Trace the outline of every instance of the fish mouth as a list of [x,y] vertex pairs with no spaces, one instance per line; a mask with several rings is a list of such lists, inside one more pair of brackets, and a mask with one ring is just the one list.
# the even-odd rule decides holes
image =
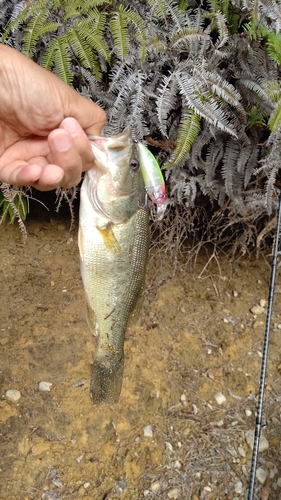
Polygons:
[[121,151],[131,146],[133,142],[131,136],[130,129],[126,130],[126,131],[111,137],[104,137],[100,136],[88,135],[87,136],[91,144],[92,150],[95,160],[95,166],[105,173],[108,172],[109,168],[108,166],[114,151],[116,155]]

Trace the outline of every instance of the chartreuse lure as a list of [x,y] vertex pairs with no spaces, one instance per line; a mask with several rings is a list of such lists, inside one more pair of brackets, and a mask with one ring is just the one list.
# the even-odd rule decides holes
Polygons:
[[166,196],[166,192],[164,179],[161,170],[157,161],[153,154],[149,150],[144,144],[138,142],[137,145],[140,166],[146,190],[149,197],[157,206],[157,219],[160,220],[163,218],[167,203]]

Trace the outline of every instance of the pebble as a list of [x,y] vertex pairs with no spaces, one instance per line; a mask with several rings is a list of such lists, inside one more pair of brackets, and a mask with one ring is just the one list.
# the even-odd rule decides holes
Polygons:
[[144,490],[143,494],[144,496],[145,497],[149,495],[150,493],[150,491],[148,490]]
[[237,291],[233,291],[233,295],[234,297],[238,297],[238,292]]
[[182,394],[180,398],[180,399],[183,404],[186,404],[186,399],[187,399],[185,394]]
[[[258,450],[260,453],[268,449],[269,448],[269,444],[268,441],[264,435],[263,431],[261,431],[261,433],[259,443],[259,450]],[[252,429],[251,429],[246,432],[245,437],[247,443],[251,449],[252,450],[253,450],[254,442],[254,437],[255,431]]]
[[261,299],[259,303],[261,307],[266,308],[267,304],[267,301],[265,299]]
[[258,467],[256,473],[256,479],[262,484],[264,484],[268,476],[268,472],[262,468],[260,467]]
[[222,404],[227,401],[226,400],[226,399],[224,395],[220,392],[218,392],[214,397],[215,401],[216,399],[217,404],[221,405]]
[[253,329],[256,329],[264,325],[264,322],[260,320],[255,320],[252,326]]
[[151,425],[146,425],[148,426],[143,427],[143,433],[144,437],[147,437],[152,438],[153,436],[153,430]]
[[21,397],[21,395],[20,391],[12,389],[6,391],[6,395],[7,399],[8,399],[13,402],[17,402]]
[[238,447],[238,452],[240,456],[245,457],[246,457],[246,453],[243,447],[241,446]]
[[120,494],[126,491],[127,487],[127,485],[125,481],[123,480],[119,480],[116,485],[116,493],[119,494]]
[[39,391],[50,391],[52,384],[52,383],[44,381],[41,381],[39,384]]
[[265,312],[265,308],[260,305],[255,305],[257,306],[253,306],[250,310],[254,315],[258,315],[263,313]]
[[205,491],[210,492],[212,491],[210,486],[205,486],[204,489]]
[[249,409],[245,409],[245,414],[248,418],[249,417],[252,415],[252,411]]
[[277,481],[277,486],[280,487],[281,487],[281,477],[279,477]]
[[234,489],[235,493],[241,494],[242,492],[243,494],[243,485],[242,481],[238,480],[237,480],[234,485]]
[[177,500],[179,498],[180,492],[178,488],[174,488],[170,490],[167,494],[169,499],[172,499]]
[[179,460],[176,460],[174,464],[174,468],[176,469],[180,469],[181,467],[181,462],[180,464]]
[[160,489],[160,483],[161,482],[157,481],[153,483],[152,483],[150,487],[151,491],[153,491],[155,493],[159,491]]

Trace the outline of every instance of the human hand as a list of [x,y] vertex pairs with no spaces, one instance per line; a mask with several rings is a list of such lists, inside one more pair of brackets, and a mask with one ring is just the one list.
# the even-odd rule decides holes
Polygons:
[[40,190],[49,190],[58,187],[72,187],[79,183],[82,171],[87,170],[93,166],[93,156],[90,144],[86,134],[99,135],[105,122],[105,113],[100,107],[89,100],[81,96],[63,82],[54,74],[44,69],[14,49],[0,44],[0,87],[1,91],[0,114],[0,182],[17,185],[32,186]]

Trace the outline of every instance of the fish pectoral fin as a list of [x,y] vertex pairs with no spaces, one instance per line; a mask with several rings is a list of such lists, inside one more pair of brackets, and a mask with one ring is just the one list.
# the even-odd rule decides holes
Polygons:
[[121,250],[118,242],[115,237],[110,224],[105,228],[103,229],[98,229],[99,232],[103,239],[104,244],[107,250],[112,253],[117,253]]

